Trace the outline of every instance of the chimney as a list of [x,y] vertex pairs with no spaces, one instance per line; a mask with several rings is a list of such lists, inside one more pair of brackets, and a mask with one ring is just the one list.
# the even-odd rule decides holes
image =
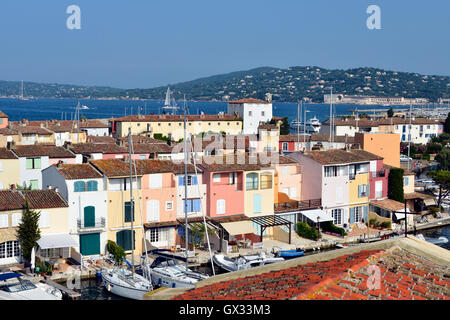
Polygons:
[[56,186],[53,190],[57,193],[59,192],[59,188],[57,187]]
[[15,184],[11,184],[10,186],[10,190],[15,190],[16,189],[16,185]]
[[49,185],[47,186],[50,191],[52,188],[52,187],[53,186]]
[[56,165],[59,169],[61,167],[63,162],[60,160],[59,160]]

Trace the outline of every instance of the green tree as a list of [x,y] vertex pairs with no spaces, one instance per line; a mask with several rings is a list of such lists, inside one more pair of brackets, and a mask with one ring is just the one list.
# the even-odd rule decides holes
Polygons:
[[439,164],[439,169],[442,170],[450,170],[450,150],[448,149],[443,149],[435,158],[435,159]]
[[391,168],[389,173],[388,180],[388,198],[396,201],[403,202],[404,202],[404,197],[403,180],[404,170],[400,168]]
[[445,133],[449,133],[450,135],[450,112],[449,112],[444,124],[444,131]]
[[30,262],[31,258],[32,249],[37,246],[37,242],[40,238],[40,234],[39,223],[40,212],[30,209],[28,202],[26,200],[25,205],[25,210],[22,216],[22,220],[18,227],[16,231],[18,241],[19,241],[23,257],[27,262]]
[[394,116],[394,112],[392,106],[387,112],[387,117],[392,118]]
[[434,181],[438,186],[439,190],[438,191],[438,203],[437,207],[440,208],[441,206],[442,199],[446,197],[450,192],[450,171],[444,170],[440,170],[436,171],[430,171],[428,174]]
[[124,250],[121,246],[117,245],[114,241],[108,240],[107,245],[107,251],[113,255],[115,260],[116,264],[121,265],[123,259],[126,255]]

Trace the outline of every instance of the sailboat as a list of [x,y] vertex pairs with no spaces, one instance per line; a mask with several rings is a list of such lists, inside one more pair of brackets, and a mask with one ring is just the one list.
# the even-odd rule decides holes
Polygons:
[[179,109],[175,101],[174,97],[171,96],[171,91],[169,87],[168,87],[165,100],[164,105],[161,109],[166,110],[172,113],[173,114],[175,114],[178,109]]
[[28,101],[29,99],[24,97],[24,82],[22,79],[21,83],[21,87],[19,99],[21,101]]
[[[104,285],[109,292],[125,298],[137,300],[143,300],[143,295],[153,290],[153,287],[149,276],[146,271],[147,269],[145,265],[143,269],[145,273],[141,276],[135,272],[134,259],[134,245],[132,245],[132,257],[131,270],[124,268],[108,268],[102,270],[102,277]],[[133,175],[132,174],[132,156],[131,151],[132,145],[131,128],[129,128],[128,138],[130,169],[130,192],[131,212],[134,213],[134,198],[132,194]],[[134,244],[134,233],[131,231],[131,243]],[[131,219],[131,223],[130,230],[133,231],[133,219]]]

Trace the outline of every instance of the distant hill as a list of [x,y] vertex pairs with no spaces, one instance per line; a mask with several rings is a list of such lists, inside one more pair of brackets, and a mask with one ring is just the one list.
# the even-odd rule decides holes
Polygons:
[[[329,88],[333,85],[333,92],[350,95],[402,96],[406,98],[427,98],[434,102],[441,98],[450,98],[450,76],[424,75],[412,73],[389,71],[373,68],[360,68],[344,70],[330,70],[313,66],[306,67],[292,67],[285,69],[265,67],[212,76],[170,85],[177,100],[182,100],[184,93],[189,100],[218,101],[238,99],[248,97],[263,99],[266,93],[272,93],[274,101],[287,102],[294,102],[304,97],[310,98],[314,102],[323,102],[323,95],[329,93]],[[145,89],[123,89],[107,87],[99,87],[53,84],[45,84],[25,82],[25,96],[60,98],[90,98],[143,99],[160,100],[164,99],[167,86]],[[18,96],[20,88],[20,82],[0,81],[0,96]]]

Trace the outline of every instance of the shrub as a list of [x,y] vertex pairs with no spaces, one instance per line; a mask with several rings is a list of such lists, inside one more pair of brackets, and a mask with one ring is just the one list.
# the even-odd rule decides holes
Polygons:
[[376,219],[370,219],[369,222],[370,227],[371,226],[375,225],[376,221]]
[[381,227],[383,228],[387,228],[390,229],[391,227],[391,222],[385,221],[381,223]]
[[107,251],[113,255],[114,257],[114,259],[117,264],[121,264],[124,257],[126,256],[123,248],[115,243],[114,241],[108,240],[107,245]]
[[162,134],[160,133],[155,133],[153,137],[155,139],[161,140],[164,141],[169,141],[170,139]]
[[423,159],[429,161],[430,161],[430,155],[428,154],[423,154]]
[[327,221],[322,223],[321,222],[321,226],[322,230],[329,232],[335,233],[341,235],[341,236],[345,236],[346,234],[345,230],[342,228],[338,227],[331,222],[332,221]]
[[298,222],[300,223],[297,223],[297,232],[301,237],[313,240],[317,240],[319,238],[319,234],[317,230],[317,229],[311,227],[306,223],[302,222]]
[[403,180],[403,178],[404,170],[400,168],[391,168],[389,173],[388,180],[388,198],[400,202],[404,202]]

